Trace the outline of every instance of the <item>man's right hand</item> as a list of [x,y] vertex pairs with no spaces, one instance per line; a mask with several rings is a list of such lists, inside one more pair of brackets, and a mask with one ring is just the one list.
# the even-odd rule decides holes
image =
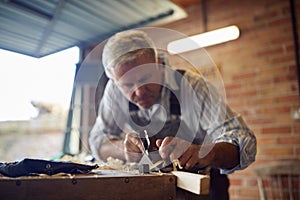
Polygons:
[[142,155],[144,152],[144,148],[141,140],[136,133],[127,133],[124,140],[124,152],[126,161],[131,162],[137,162],[141,159]]

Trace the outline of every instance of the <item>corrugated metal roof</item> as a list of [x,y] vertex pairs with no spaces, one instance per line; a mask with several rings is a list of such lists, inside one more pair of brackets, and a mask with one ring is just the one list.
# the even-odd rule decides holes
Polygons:
[[118,31],[148,25],[152,23],[164,23],[177,20],[186,17],[185,11],[170,1],[166,0],[0,0],[0,48],[7,50],[16,52],[35,57],[40,57],[54,53],[74,46],[85,47],[91,44],[105,39],[110,35]]

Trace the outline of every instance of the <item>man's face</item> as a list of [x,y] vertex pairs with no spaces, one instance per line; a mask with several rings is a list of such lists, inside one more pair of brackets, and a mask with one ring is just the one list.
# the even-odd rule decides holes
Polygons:
[[130,101],[138,106],[143,109],[148,109],[156,102],[160,95],[161,88],[161,84],[162,70],[148,54],[143,54],[145,55],[140,56],[136,59],[116,67],[112,72],[114,77],[114,81],[125,96]]

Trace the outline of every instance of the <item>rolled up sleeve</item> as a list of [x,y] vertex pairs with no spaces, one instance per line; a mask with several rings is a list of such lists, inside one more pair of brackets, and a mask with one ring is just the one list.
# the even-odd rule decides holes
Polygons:
[[239,147],[239,164],[233,168],[228,170],[229,169],[220,169],[221,174],[227,174],[232,173],[236,170],[241,170],[247,168],[250,164],[254,162],[257,150],[257,145],[256,138],[253,132],[248,128],[240,116],[239,118],[234,118],[230,123],[230,127],[234,126],[234,128],[230,128],[232,129],[226,131],[226,127],[222,135],[219,136],[221,137],[216,138],[215,141],[217,143],[221,142],[225,142],[233,144]]

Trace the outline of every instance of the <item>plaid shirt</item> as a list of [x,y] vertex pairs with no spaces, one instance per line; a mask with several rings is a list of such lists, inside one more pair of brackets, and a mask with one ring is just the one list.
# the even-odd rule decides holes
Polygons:
[[[239,147],[240,162],[237,166],[230,170],[220,169],[222,174],[226,174],[243,169],[250,165],[255,160],[256,150],[256,139],[253,133],[247,126],[242,117],[231,110],[227,105],[223,97],[219,94],[214,86],[208,82],[201,76],[187,71],[180,82],[176,81],[174,74],[176,71],[169,73],[164,73],[164,86],[162,90],[160,100],[149,109],[136,111],[136,116],[150,123],[144,126],[136,124],[132,119],[128,109],[129,102],[122,94],[115,84],[111,81],[108,82],[102,99],[99,108],[99,113],[94,126],[90,134],[89,142],[92,153],[96,158],[101,160],[98,154],[98,149],[102,143],[108,139],[117,138],[121,138],[121,133],[126,132],[146,129],[153,133],[157,133],[163,128],[165,124],[171,124],[172,128],[172,121],[176,121],[176,117],[172,116],[169,103],[170,91],[179,91],[177,98],[179,99],[181,110],[181,114],[180,118],[189,129],[189,133],[183,133],[179,131],[172,136],[180,136],[185,135],[188,140],[192,140],[196,138],[201,141],[201,144],[212,144],[220,142],[225,142],[233,144]],[[200,150],[200,155],[205,156],[208,152],[203,149]]]

